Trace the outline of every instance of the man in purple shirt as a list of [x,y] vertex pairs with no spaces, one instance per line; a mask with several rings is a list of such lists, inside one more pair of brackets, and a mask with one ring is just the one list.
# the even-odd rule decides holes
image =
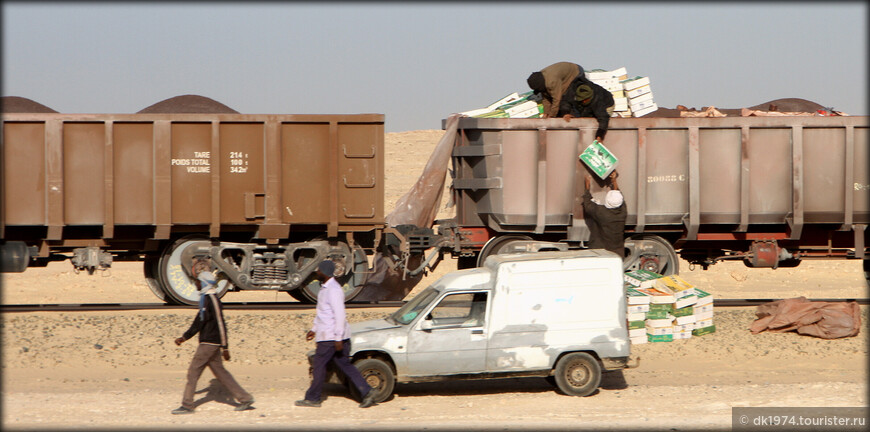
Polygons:
[[335,265],[332,260],[325,260],[319,264],[315,277],[322,285],[317,297],[316,313],[313,328],[306,333],[306,340],[316,339],[316,349],[313,362],[313,373],[312,382],[303,399],[295,402],[295,406],[310,407],[320,407],[322,390],[326,377],[328,362],[332,361],[359,391],[359,395],[364,395],[359,407],[366,408],[374,405],[375,392],[367,383],[359,371],[349,361],[350,343],[350,328],[346,318],[344,303],[344,295],[341,285],[334,279]]

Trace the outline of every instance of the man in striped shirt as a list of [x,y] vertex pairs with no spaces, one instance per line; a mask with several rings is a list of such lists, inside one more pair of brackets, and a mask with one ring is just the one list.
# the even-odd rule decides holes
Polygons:
[[229,361],[230,357],[226,327],[222,311],[222,304],[216,293],[216,279],[211,270],[210,261],[206,258],[194,258],[192,272],[197,288],[201,293],[198,312],[190,328],[180,337],[175,340],[177,346],[199,333],[199,345],[189,367],[181,407],[173,410],[171,414],[189,414],[195,410],[194,397],[197,382],[206,366],[240,404],[236,406],[235,411],[249,410],[254,402],[254,397],[243,389],[223,366],[222,359]]

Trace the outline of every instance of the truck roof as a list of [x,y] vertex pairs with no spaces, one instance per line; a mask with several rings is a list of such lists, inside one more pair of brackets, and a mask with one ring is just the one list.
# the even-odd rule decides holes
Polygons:
[[494,270],[501,264],[510,262],[527,261],[534,261],[558,259],[591,258],[620,258],[617,254],[603,249],[583,249],[581,250],[559,251],[554,251],[531,253],[519,253],[494,255],[487,258],[484,264],[485,267]]

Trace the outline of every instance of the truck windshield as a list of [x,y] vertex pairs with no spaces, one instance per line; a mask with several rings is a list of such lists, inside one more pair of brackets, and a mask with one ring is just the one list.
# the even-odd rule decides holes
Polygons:
[[406,325],[413,321],[422,310],[426,308],[439,293],[435,288],[429,287],[422,291],[407,303],[395,312],[391,317],[395,321],[400,324]]

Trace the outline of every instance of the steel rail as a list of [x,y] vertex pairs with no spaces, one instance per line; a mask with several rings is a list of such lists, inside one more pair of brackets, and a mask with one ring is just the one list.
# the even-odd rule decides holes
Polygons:
[[[196,306],[180,305],[171,305],[160,303],[104,303],[71,303],[69,304],[22,304],[0,305],[0,313],[41,312],[74,312],[97,311],[169,310],[176,310],[191,309]],[[229,302],[224,304],[225,310],[313,310],[316,305],[294,302]],[[749,299],[729,298],[727,299],[714,299],[714,307],[750,307],[773,302],[780,299]],[[350,303],[346,304],[347,309],[397,308],[403,305],[402,300],[376,303]],[[809,301],[834,302],[843,302],[854,301],[861,305],[870,305],[870,298],[817,298]]]
[[[187,310],[196,308],[196,306],[186,305],[172,305],[161,303],[72,303],[68,304],[22,304],[0,305],[0,313],[33,312],[73,312],[96,311],[169,310]],[[313,310],[316,305],[294,302],[227,302],[223,304],[225,310]],[[400,307],[405,302],[397,301],[375,303],[346,303],[346,309],[395,308]]]

